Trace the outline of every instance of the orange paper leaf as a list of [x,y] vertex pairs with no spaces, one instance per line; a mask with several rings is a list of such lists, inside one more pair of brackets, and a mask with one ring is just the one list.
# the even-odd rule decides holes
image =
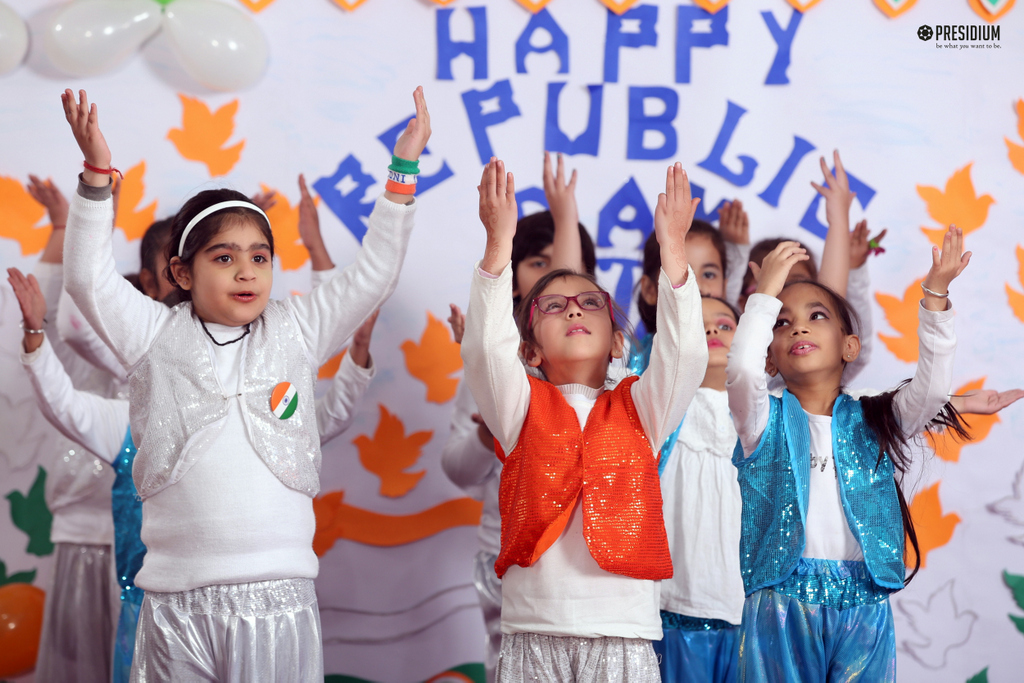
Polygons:
[[600,0],[607,8],[616,14],[621,15],[631,8],[638,0]]
[[273,3],[276,0],[240,0],[241,3],[251,11],[255,13],[258,13]]
[[141,209],[137,209],[143,198],[145,191],[144,177],[146,169],[145,160],[125,172],[124,177],[120,182],[120,194],[115,222],[115,226],[121,229],[129,241],[141,238],[155,219],[157,204],[155,200]]
[[[915,496],[909,507],[915,527],[921,554],[921,567],[925,568],[928,553],[949,543],[956,527],[962,519],[955,513],[944,514],[939,496],[939,486],[941,482],[937,482],[931,487],[922,491]],[[906,544],[907,566],[914,566],[913,549],[908,539]]]
[[[1006,288],[1010,306],[1015,316],[1022,322],[1024,322],[1024,296],[1013,289],[1007,283]],[[1018,280],[1021,286],[1024,287],[1024,248],[1018,245],[1016,248],[1016,254],[1019,266],[1018,271]]]
[[457,526],[475,526],[479,524],[483,504],[468,497],[449,500],[421,512],[408,515],[386,515],[348,505],[343,502],[344,491],[332,491],[313,499],[313,505],[316,521],[316,529],[313,541],[313,549],[317,556],[321,556],[331,548],[337,540],[344,539],[379,547],[390,547],[418,541]]
[[874,0],[877,7],[889,18],[895,18],[902,14],[915,5],[917,0]]
[[1015,6],[1015,0],[1009,0],[1001,9],[994,13],[990,12],[991,8],[984,0],[968,0],[969,5],[974,12],[990,23],[993,23],[1010,11]]
[[802,13],[803,13],[817,4],[821,0],[786,0],[790,5]]
[[[960,452],[965,442],[954,435],[950,430],[947,429],[937,435],[926,431],[926,439],[939,458],[949,462],[959,462]],[[970,414],[964,416],[971,442],[978,442],[987,438],[994,424],[1001,421],[998,414],[985,415],[977,414]],[[985,381],[984,376],[983,378],[970,382],[956,389],[952,394],[961,395],[969,391],[982,389]]]
[[338,371],[341,362],[347,350],[348,349],[344,349],[339,353],[331,358],[319,368],[318,375],[318,379],[332,379]]
[[[972,164],[968,164],[957,171],[947,180],[944,192],[935,187],[918,185],[917,192],[926,203],[929,215],[942,226],[954,225],[962,229],[965,235],[981,227],[987,219],[989,207],[996,201],[989,195],[977,196],[970,174]],[[941,247],[947,228],[931,229],[922,226],[922,231],[934,245]]]
[[876,293],[876,301],[882,308],[889,326],[898,333],[898,336],[889,336],[879,333],[878,337],[897,358],[905,362],[912,363],[918,361],[919,343],[917,330],[918,322],[918,309],[922,294],[920,287],[924,278],[915,281],[904,291],[902,300],[884,293]]
[[185,159],[202,162],[206,165],[211,176],[219,176],[227,174],[239,160],[245,139],[230,147],[223,147],[234,132],[234,117],[237,112],[239,104],[237,99],[221,107],[214,113],[200,100],[179,94],[183,107],[182,128],[169,130],[167,137],[176,147],[178,151]]
[[389,497],[401,497],[413,489],[425,474],[425,470],[409,473],[403,471],[416,463],[421,455],[422,448],[432,437],[433,431],[418,431],[406,437],[404,425],[398,417],[390,413],[383,405],[379,405],[380,419],[372,439],[362,434],[352,441],[359,451],[359,459],[365,469],[377,475],[381,479],[380,494]]
[[1014,169],[1020,173],[1024,174],[1024,146],[1016,145],[1007,138],[1003,138],[1008,148],[1008,157]]
[[0,220],[0,238],[14,239],[19,243],[22,256],[33,255],[43,250],[52,231],[49,225],[39,228],[35,227],[38,222],[46,216],[46,209],[29,194],[21,182],[13,178],[0,176],[0,206],[3,214]]
[[460,345],[453,341],[448,326],[428,312],[428,321],[419,343],[409,340],[404,341],[400,347],[405,356],[406,367],[410,375],[423,382],[427,387],[426,401],[443,404],[452,399],[455,395],[459,380],[449,376],[462,368]]
[[714,14],[727,5],[730,0],[693,0],[693,3],[709,13]]
[[[296,270],[302,267],[309,259],[309,253],[302,242],[298,228],[299,214],[299,208],[298,203],[293,207],[285,195],[261,183],[261,190],[265,193],[274,191],[276,203],[270,208],[266,212],[271,224],[274,237],[275,256],[279,258],[279,262],[282,270]],[[319,197],[314,197],[314,202],[319,205]]]

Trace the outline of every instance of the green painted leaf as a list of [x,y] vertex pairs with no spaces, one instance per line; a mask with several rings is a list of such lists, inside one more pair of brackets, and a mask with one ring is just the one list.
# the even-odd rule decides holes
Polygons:
[[1024,610],[1024,576],[1020,575],[1014,575],[1004,570],[1003,575],[1004,582],[1012,591],[1017,606]]
[[34,581],[36,574],[36,569],[17,573],[7,577],[6,564],[0,560],[0,586],[12,583],[26,583],[30,584]]
[[1024,618],[1012,615],[1008,615],[1011,620],[1015,625],[1018,630],[1022,633],[1024,633]]
[[988,683],[988,677],[987,675],[988,667],[987,667],[981,671],[969,679],[968,679],[966,683]]
[[9,493],[6,497],[10,504],[10,513],[13,524],[30,537],[26,551],[37,556],[45,556],[54,552],[54,546],[50,539],[50,534],[52,523],[52,515],[46,503],[44,494],[46,477],[46,470],[41,465],[27,496],[16,490]]

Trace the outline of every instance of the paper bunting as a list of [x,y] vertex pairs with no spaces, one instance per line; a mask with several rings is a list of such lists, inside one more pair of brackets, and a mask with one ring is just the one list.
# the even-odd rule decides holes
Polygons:
[[[365,2],[365,0],[331,0],[338,6],[347,11],[353,11]],[[436,2],[439,0],[433,0]],[[441,4],[446,4],[442,2]]]
[[729,3],[730,0],[693,0],[693,4],[697,6],[711,14],[715,14]]
[[[446,6],[455,1],[453,0],[430,0],[435,3],[442,6]],[[354,4],[354,6],[357,6],[365,0],[357,0]],[[335,0],[336,2],[339,0]]]
[[917,0],[874,0],[875,5],[889,18],[896,18],[908,10],[915,5]]
[[259,13],[273,3],[276,0],[239,0],[246,8],[255,13]]
[[803,13],[805,12],[820,2],[820,0],[787,0],[788,3],[797,10]]
[[535,14],[542,10],[552,0],[515,0],[521,5],[533,14]]
[[620,15],[624,13],[632,7],[638,0],[600,0],[608,9],[617,14]]
[[1014,7],[1016,0],[969,0],[969,4],[972,10],[982,18],[992,24],[1007,13]]

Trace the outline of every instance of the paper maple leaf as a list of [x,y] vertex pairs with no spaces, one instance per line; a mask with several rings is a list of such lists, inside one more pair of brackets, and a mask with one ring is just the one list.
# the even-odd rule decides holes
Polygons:
[[141,238],[155,219],[157,204],[155,200],[143,208],[137,209],[143,198],[145,191],[144,176],[147,167],[144,160],[127,171],[120,183],[120,195],[115,222],[115,226],[121,229],[129,241]]
[[[966,443],[954,435],[949,429],[937,434],[926,432],[926,439],[939,458],[949,462],[958,462],[961,449]],[[965,417],[965,421],[970,424],[967,429],[971,442],[979,442],[987,438],[994,424],[1001,421],[998,414],[985,415],[979,414],[971,414]],[[982,389],[986,378],[982,377],[957,388],[953,393],[958,396],[969,391]]]
[[[260,187],[264,193],[273,192],[276,203],[266,212],[271,224],[274,238],[275,254],[279,259],[282,270],[296,270],[302,267],[309,259],[309,252],[302,242],[298,228],[299,214],[299,207],[297,203],[294,208],[284,194],[261,183]],[[319,197],[314,197],[315,204],[319,204]]]
[[51,225],[40,228],[34,227],[46,214],[46,209],[28,194],[21,182],[9,177],[0,176],[0,205],[4,214],[0,220],[0,238],[14,239],[20,244],[22,257],[32,255],[43,250],[51,234]]
[[[1008,148],[1008,155],[1012,166],[1020,173],[1024,174],[1024,147],[1011,142],[1009,138],[1003,138]],[[1015,103],[1015,108],[1018,118],[1017,131],[1020,138],[1024,141],[1024,99],[1020,99]]]
[[965,645],[971,636],[974,624],[978,618],[977,614],[969,610],[959,611],[953,592],[955,580],[950,580],[929,596],[926,604],[904,598],[897,600],[898,608],[907,617],[910,634],[914,641],[907,639],[902,642],[900,648],[916,660],[919,664],[932,669],[938,669],[946,665],[948,650]]
[[902,300],[884,293],[875,293],[876,300],[882,309],[889,326],[897,332],[899,336],[890,336],[879,333],[878,337],[897,358],[905,362],[912,363],[918,361],[919,349],[919,342],[917,330],[918,322],[918,309],[921,296],[920,288],[923,277],[910,284],[904,292]]
[[50,555],[55,547],[49,538],[52,524],[52,515],[46,503],[44,494],[47,472],[40,465],[35,479],[26,496],[16,489],[5,496],[9,502],[11,518],[14,525],[29,536],[26,552],[40,556]]
[[400,347],[404,354],[406,367],[410,375],[423,382],[427,386],[426,400],[435,403],[444,403],[452,399],[455,395],[459,380],[449,376],[462,368],[460,345],[454,341],[447,326],[429,312],[427,324],[418,344],[412,340],[405,340]]
[[416,463],[420,457],[422,448],[432,437],[433,431],[419,431],[406,436],[404,425],[398,417],[390,413],[383,405],[379,405],[380,419],[372,439],[362,434],[351,442],[359,449],[359,459],[365,469],[377,475],[381,479],[380,494],[389,497],[401,497],[413,489],[425,474],[425,470],[410,473],[403,471]]
[[337,373],[344,355],[348,349],[346,348],[336,355],[332,357],[319,368],[318,375],[318,379],[332,379]]
[[211,176],[218,176],[227,174],[239,160],[245,139],[230,147],[223,148],[234,131],[234,117],[238,109],[239,104],[237,99],[221,107],[214,114],[201,100],[178,94],[183,106],[182,125],[181,129],[171,129],[167,136],[184,158],[205,163]]
[[922,231],[934,245],[941,247],[947,227],[952,224],[962,229],[965,235],[981,227],[987,219],[989,207],[996,201],[989,195],[977,196],[970,174],[972,164],[968,164],[957,171],[947,180],[944,192],[935,187],[918,185],[917,192],[926,203],[929,215],[943,227],[936,229],[921,227]]
[[[1009,304],[1015,316],[1022,322],[1024,322],[1024,295],[1011,288],[1010,284],[1006,283],[1006,291],[1008,296]],[[1024,287],[1024,248],[1018,245],[1016,248],[1016,254],[1018,261],[1018,280],[1022,287]]]
[[[943,514],[939,493],[939,481],[932,486],[915,495],[909,507],[914,523],[921,555],[921,568],[926,567],[928,553],[949,543],[956,527],[962,519],[955,513]],[[908,539],[906,545],[908,566],[914,566],[913,549]]]

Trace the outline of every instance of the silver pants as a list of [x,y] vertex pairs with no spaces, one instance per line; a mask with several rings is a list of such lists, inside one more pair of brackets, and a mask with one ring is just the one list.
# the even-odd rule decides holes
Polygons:
[[113,625],[112,609],[114,588],[111,546],[103,545],[57,543],[53,582],[45,601],[44,615],[34,679],[39,683],[74,681],[82,683],[109,683],[112,675]]
[[542,683],[661,683],[657,658],[650,641],[642,639],[629,639],[617,637],[586,638],[549,636],[530,633],[503,634],[497,673],[498,683],[531,681]]
[[481,549],[476,555],[474,561],[474,581],[482,611],[486,630],[485,655],[485,671],[487,683],[494,683],[502,640],[501,627],[501,580],[497,577],[494,567],[497,556]]
[[239,584],[209,586],[177,593],[146,592],[140,611],[131,679],[132,683],[186,683],[216,681],[223,683],[323,682],[322,636],[314,583],[312,579],[288,579]]

